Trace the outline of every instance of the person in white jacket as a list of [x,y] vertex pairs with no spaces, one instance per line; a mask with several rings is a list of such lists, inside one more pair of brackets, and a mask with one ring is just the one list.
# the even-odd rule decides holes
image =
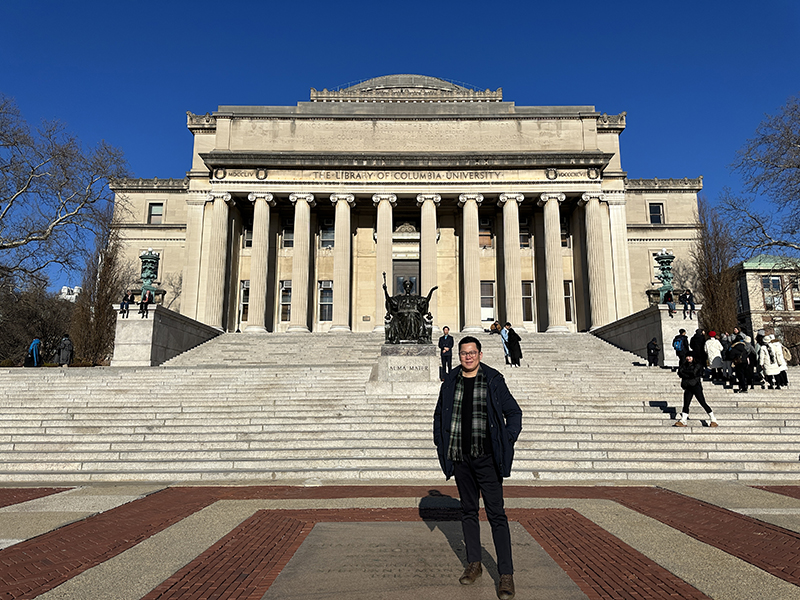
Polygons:
[[785,365],[782,349],[778,345],[773,343],[775,340],[774,335],[769,335],[764,337],[764,341],[759,352],[759,363],[761,366],[766,380],[767,380],[769,389],[781,389],[779,381],[779,377],[781,365]]
[[723,348],[721,343],[716,337],[716,331],[709,331],[709,338],[705,344],[705,352],[707,356],[708,363],[708,367],[711,371],[711,376],[712,382],[716,383],[722,380],[722,372],[724,365],[722,358],[722,354]]
[[[784,387],[788,387],[788,361],[791,360],[791,354],[783,345],[781,341],[776,338],[772,343],[774,348],[777,348],[777,352],[781,354],[783,360],[777,380],[779,384]],[[788,354],[788,360],[787,359],[787,352]]]

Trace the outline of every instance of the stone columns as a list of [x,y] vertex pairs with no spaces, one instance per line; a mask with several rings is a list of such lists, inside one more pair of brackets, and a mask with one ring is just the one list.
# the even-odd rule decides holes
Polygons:
[[292,193],[288,199],[295,205],[292,274],[291,317],[287,332],[309,333],[308,322],[308,303],[310,243],[310,208],[315,205],[313,194],[301,193]]
[[537,205],[544,207],[545,260],[548,319],[547,333],[563,333],[569,331],[566,324],[564,297],[564,284],[560,221],[559,214],[559,204],[565,200],[565,195],[561,193],[542,193]]
[[212,218],[209,248],[209,259],[206,304],[206,324],[221,330],[223,323],[223,315],[225,291],[225,277],[227,257],[228,237],[228,222],[229,208],[228,204],[231,200],[231,195],[226,192],[211,192],[206,199],[213,202]]
[[603,198],[603,193],[594,192],[582,194],[581,204],[585,205],[585,214],[587,247],[586,249],[588,269],[590,300],[591,324],[590,330],[593,330],[608,323],[608,308],[607,285],[605,273],[602,227],[602,213],[600,202]]
[[626,202],[624,193],[610,193],[604,194],[609,205],[612,260],[617,318],[622,318],[632,313],[632,292],[630,274],[630,265],[627,230]]
[[462,219],[462,229],[464,312],[464,325],[462,332],[466,333],[483,332],[481,320],[479,229],[478,207],[483,200],[482,194],[460,194],[459,199],[459,206],[463,208]]
[[250,271],[250,292],[248,322],[245,332],[250,333],[266,333],[265,321],[269,244],[270,216],[270,206],[275,206],[275,202],[271,193],[261,192],[253,192],[248,195],[248,200],[254,204],[254,209]]
[[393,295],[394,286],[392,262],[393,207],[397,200],[396,194],[375,194],[372,198],[374,204],[377,208],[376,239],[377,246],[376,251],[376,322],[373,331],[384,332],[385,299],[382,285],[384,271],[386,274],[386,278],[389,295]]
[[335,225],[333,255],[333,314],[330,332],[350,332],[350,292],[351,240],[350,209],[354,204],[354,194],[331,194],[330,199],[335,208]]
[[499,195],[498,205],[503,207],[504,272],[505,300],[505,308],[506,320],[516,327],[522,327],[523,322],[521,276],[520,238],[519,225],[519,205],[524,199],[523,194],[517,193]]
[[[423,296],[427,294],[430,289],[437,285],[437,211],[441,198],[439,194],[418,194],[417,199],[417,204],[421,209],[420,266],[420,282],[418,293]],[[430,306],[430,311],[433,317],[434,327],[438,324],[438,290],[434,294]]]

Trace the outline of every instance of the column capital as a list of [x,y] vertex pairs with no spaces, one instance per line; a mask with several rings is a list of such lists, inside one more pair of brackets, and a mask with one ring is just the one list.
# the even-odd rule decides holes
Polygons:
[[624,191],[607,191],[603,193],[604,197],[603,200],[610,205],[626,205],[626,195]]
[[289,195],[289,200],[291,203],[296,205],[296,201],[304,201],[308,203],[310,207],[315,207],[314,195],[309,193],[293,193]]
[[397,200],[397,196],[394,194],[373,194],[372,198],[374,205],[377,206],[380,202],[385,200],[389,202],[395,207]]
[[481,204],[484,198],[483,194],[468,194],[467,193],[459,195],[459,199],[458,203],[459,207],[463,207],[468,201],[473,200],[478,204]]
[[509,201],[516,201],[519,205],[524,201],[524,195],[520,193],[504,193],[499,196],[498,202],[498,206],[503,206]]
[[555,200],[559,203],[565,201],[566,197],[564,193],[542,193],[537,203],[538,206],[543,206],[551,200]]
[[345,193],[335,193],[330,195],[330,200],[334,206],[340,201],[344,201],[352,207],[355,203],[354,195]]
[[442,197],[438,194],[418,194],[416,198],[418,207],[422,206],[425,202],[429,200],[433,201],[438,208]]
[[214,202],[218,199],[222,200],[228,204],[231,200],[231,193],[225,192],[211,191],[213,192],[209,192],[206,198],[206,201]]
[[255,203],[257,200],[262,199],[266,201],[270,206],[274,207],[275,205],[273,194],[266,192],[252,192],[248,194],[248,199],[251,203]]
[[603,201],[605,198],[604,194],[600,192],[587,192],[582,195],[578,205],[582,206],[593,200]]

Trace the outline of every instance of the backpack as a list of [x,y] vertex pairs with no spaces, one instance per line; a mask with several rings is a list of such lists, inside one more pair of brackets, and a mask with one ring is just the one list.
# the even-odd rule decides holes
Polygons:
[[677,352],[681,352],[685,350],[683,338],[679,337],[676,337],[673,341],[673,347],[676,351]]

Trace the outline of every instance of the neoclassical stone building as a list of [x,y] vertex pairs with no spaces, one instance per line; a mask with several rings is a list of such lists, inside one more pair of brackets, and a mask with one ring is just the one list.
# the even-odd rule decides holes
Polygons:
[[495,318],[538,333],[588,330],[647,307],[646,290],[656,281],[652,256],[665,248],[684,258],[695,236],[694,217],[702,179],[629,179],[621,161],[620,138],[626,127],[626,114],[607,115],[590,106],[518,106],[502,98],[502,91],[478,91],[419,74],[379,77],[338,91],[311,90],[310,101],[291,106],[221,106],[214,114],[188,114],[188,128],[195,138],[190,170],[183,180],[133,179],[116,182],[121,236],[131,262],[147,247],[161,253],[160,283],[182,314],[227,331],[372,331],[384,325],[383,273],[393,294],[404,278],[411,278],[420,294],[438,285],[431,304],[435,326],[468,332],[483,328]]

